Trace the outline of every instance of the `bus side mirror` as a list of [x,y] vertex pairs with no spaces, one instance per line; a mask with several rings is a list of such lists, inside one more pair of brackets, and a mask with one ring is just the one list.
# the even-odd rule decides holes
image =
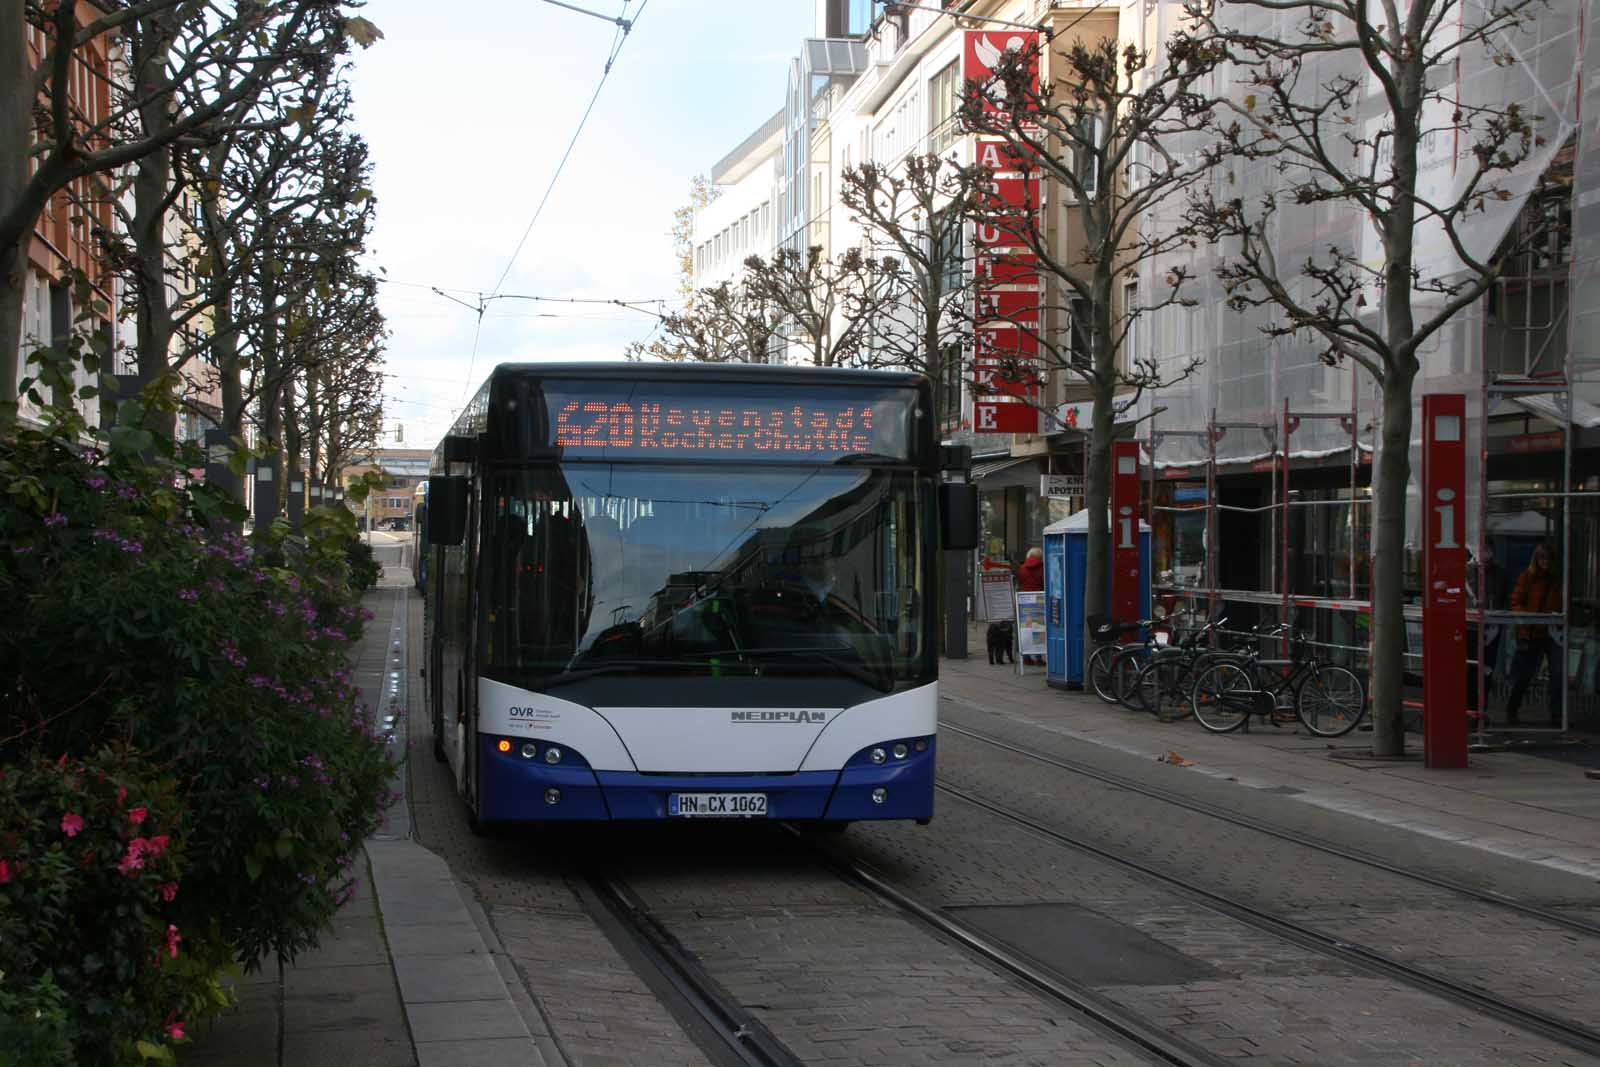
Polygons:
[[428,478],[428,508],[427,531],[429,545],[449,547],[461,545],[466,525],[468,479],[463,476],[435,475]]
[[442,447],[443,459],[446,464],[463,463],[471,463],[476,460],[477,452],[477,437],[451,434],[444,438]]
[[972,550],[978,546],[978,504],[977,487],[971,483],[959,482],[946,482],[939,485],[939,514],[941,546],[947,550]]

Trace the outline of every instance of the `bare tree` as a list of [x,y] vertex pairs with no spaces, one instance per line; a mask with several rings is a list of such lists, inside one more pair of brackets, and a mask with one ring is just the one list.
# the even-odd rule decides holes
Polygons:
[[[1376,463],[1371,691],[1376,754],[1399,755],[1404,749],[1403,691],[1405,518],[1415,383],[1421,347],[1489,289],[1512,243],[1477,252],[1470,229],[1490,202],[1512,198],[1498,182],[1529,159],[1541,142],[1532,115],[1514,103],[1477,104],[1449,97],[1439,88],[1469,50],[1482,49],[1496,66],[1516,63],[1508,40],[1542,0],[1247,0],[1191,0],[1186,9],[1199,28],[1238,65],[1250,90],[1227,106],[1226,149],[1244,161],[1266,160],[1278,176],[1278,187],[1258,199],[1210,195],[1197,200],[1194,211],[1209,238],[1231,242],[1221,276],[1235,310],[1266,309],[1272,314],[1263,331],[1276,338],[1314,338],[1330,365],[1353,359],[1381,383],[1381,436]],[[1378,256],[1339,242],[1292,264],[1279,264],[1279,212],[1308,204],[1341,207],[1363,215],[1377,235]],[[1430,138],[1469,146],[1445,189],[1425,187],[1421,174]],[[1450,262],[1419,257],[1418,236],[1426,228]],[[1271,19],[1274,33],[1255,28]]]
[[853,247],[830,261],[819,246],[811,246],[804,252],[779,248],[769,261],[757,255],[746,258],[741,288],[762,306],[778,309],[791,342],[801,344],[813,366],[850,366],[866,348],[871,332],[895,288],[897,265],[881,263]]
[[[1193,239],[1185,227],[1149,226],[1154,211],[1191,188],[1217,159],[1215,146],[1176,157],[1169,144],[1192,143],[1211,123],[1212,109],[1200,88],[1215,66],[1216,48],[1180,34],[1169,41],[1159,62],[1148,51],[1107,38],[1092,42],[1073,40],[1049,55],[1049,79],[1038,78],[1039,52],[1027,48],[999,58],[990,81],[968,83],[960,113],[966,128],[1004,141],[1007,160],[998,168],[983,164],[991,189],[972,211],[981,227],[1003,232],[1002,244],[1024,249],[1047,284],[1039,300],[1013,309],[979,309],[979,314],[1008,320],[1036,340],[1047,372],[1077,376],[1088,386],[1093,403],[1085,491],[1089,518],[1085,603],[1095,608],[1106,603],[1110,536],[1108,517],[1114,420],[1119,403],[1131,404],[1138,391],[1165,384],[1194,370],[1190,364],[1163,378],[1157,360],[1124,350],[1137,319],[1189,301],[1183,291],[1190,275],[1180,264],[1162,273],[1160,290],[1129,298],[1121,282],[1137,278],[1141,264],[1161,260]],[[1068,200],[1069,232],[1056,237],[1038,223],[1042,206],[1033,196],[1033,177]],[[1065,332],[1048,329],[1051,318],[1068,320]],[[1019,176],[995,177],[999,169]]]
[[770,359],[782,320],[781,312],[745,286],[724,282],[692,291],[682,310],[661,315],[656,335],[646,342],[635,342],[626,350],[628,360],[652,359],[669,362],[734,362],[765,363]]
[[678,267],[680,292],[687,298],[695,292],[694,277],[694,231],[696,218],[702,209],[717,199],[721,194],[721,189],[703,175],[696,175],[691,179],[689,203],[675,209],[670,234]]
[[867,162],[843,172],[840,200],[865,231],[868,246],[879,254],[885,289],[863,361],[870,366],[903,368],[923,373],[933,382],[935,411],[942,417],[960,402],[964,342],[969,334],[969,295],[973,274],[962,236],[984,181],[983,175],[931,154],[910,156],[898,167]]
[[[94,178],[105,196],[111,195],[111,175],[124,166],[168,149],[184,139],[205,139],[238,102],[252,97],[295,54],[310,26],[327,26],[367,41],[378,32],[367,20],[344,16],[340,0],[267,0],[251,3],[138,0],[97,10],[70,0],[5,0],[0,6],[0,159],[30,161],[31,165],[0,167],[0,428],[8,427],[16,417],[17,369],[28,247],[37,220],[51,198],[81,179]],[[125,81],[80,62],[85,47],[114,36],[129,40],[131,68]],[[177,88],[202,83],[219,87],[200,106],[174,109]],[[84,80],[111,104],[104,112],[91,111],[73,88]],[[28,53],[27,34],[31,27],[43,33],[44,53],[36,66]],[[173,46],[180,25],[193,31],[182,48]]]

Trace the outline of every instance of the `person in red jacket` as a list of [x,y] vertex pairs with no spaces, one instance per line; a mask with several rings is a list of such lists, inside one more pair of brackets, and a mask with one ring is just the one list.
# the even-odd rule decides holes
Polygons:
[[[1518,625],[1516,651],[1510,671],[1511,690],[1506,704],[1506,720],[1509,725],[1518,725],[1520,705],[1525,692],[1538,670],[1541,660],[1548,666],[1547,711],[1551,725],[1560,725],[1562,687],[1566,678],[1559,643],[1552,638],[1545,624]],[[1553,552],[1548,545],[1541,544],[1534,551],[1528,567],[1518,579],[1511,596],[1511,609],[1516,612],[1548,614],[1562,612],[1562,587]]]
[[1021,592],[1043,591],[1044,585],[1044,567],[1041,548],[1033,547],[1028,550],[1024,561],[1017,569],[1017,589]]

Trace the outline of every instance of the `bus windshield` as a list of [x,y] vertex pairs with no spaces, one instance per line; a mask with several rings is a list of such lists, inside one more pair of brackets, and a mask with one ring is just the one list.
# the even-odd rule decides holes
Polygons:
[[850,679],[882,692],[934,678],[924,590],[931,533],[931,482],[910,472],[868,467],[796,466],[694,466],[576,462],[490,471],[483,505],[484,675],[533,688],[604,674],[742,679],[792,685],[797,677]]

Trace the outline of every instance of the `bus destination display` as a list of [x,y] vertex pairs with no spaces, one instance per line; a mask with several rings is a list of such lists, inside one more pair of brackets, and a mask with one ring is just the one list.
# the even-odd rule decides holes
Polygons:
[[902,398],[777,397],[715,396],[644,398],[638,389],[625,398],[548,396],[551,438],[566,457],[665,457],[826,461],[866,453],[903,459],[907,429],[904,424],[908,406]]

